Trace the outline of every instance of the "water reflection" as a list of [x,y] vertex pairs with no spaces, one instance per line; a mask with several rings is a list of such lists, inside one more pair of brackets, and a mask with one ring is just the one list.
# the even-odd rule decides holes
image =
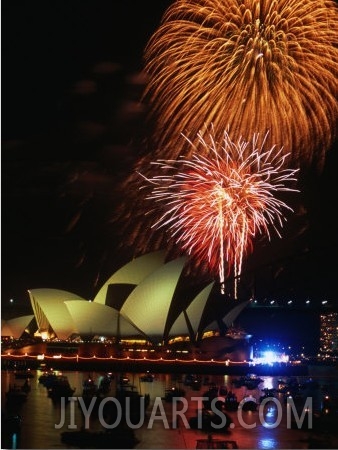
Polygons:
[[278,442],[274,439],[268,438],[263,438],[258,441],[258,449],[270,449],[268,450],[279,448]]
[[[263,383],[257,388],[249,391],[245,386],[235,388],[233,384],[234,377],[227,376],[204,375],[198,389],[184,384],[184,377],[170,374],[154,374],[153,381],[142,381],[142,374],[130,373],[120,374],[114,373],[108,395],[115,396],[121,376],[126,377],[130,386],[141,394],[150,396],[150,403],[144,423],[140,429],[134,431],[139,442],[135,448],[159,449],[180,448],[196,448],[196,439],[204,439],[207,435],[206,431],[187,429],[182,421],[177,421],[178,427],[173,427],[175,416],[174,405],[163,400],[163,405],[169,428],[164,426],[163,420],[157,419],[151,422],[155,398],[164,398],[166,390],[175,387],[186,391],[187,409],[185,414],[188,419],[196,415],[197,403],[191,398],[203,396],[212,385],[222,386],[228,390],[234,392],[240,400],[249,394],[257,400],[257,406],[261,400],[263,389],[277,389],[279,384],[278,377],[263,377]],[[3,413],[18,413],[22,416],[21,439],[14,444],[18,448],[34,449],[55,448],[64,448],[60,438],[60,432],[78,429],[79,430],[86,425],[85,417],[77,403],[71,402],[66,405],[64,424],[59,430],[56,425],[62,422],[61,403],[48,397],[46,387],[38,381],[42,371],[35,371],[35,377],[30,380],[31,389],[24,404],[10,408],[6,404],[5,395],[11,384],[23,384],[25,380],[15,380],[13,372],[3,370],[1,383],[2,409]],[[275,398],[282,404],[283,413],[281,418],[277,402],[267,400],[263,408],[239,412],[234,410],[229,412],[233,421],[230,428],[226,433],[227,439],[235,440],[240,448],[253,449],[276,449],[309,448],[312,442],[321,443],[324,438],[321,434],[310,430],[288,429],[285,414],[286,409],[281,397],[278,393]],[[71,386],[75,388],[74,396],[81,396],[85,379],[90,375],[98,386],[104,374],[96,372],[64,372]],[[338,395],[338,378],[319,379],[319,384],[333,395]],[[313,389],[313,405],[323,404],[323,389]],[[102,425],[96,416],[90,415],[90,430],[102,430]],[[325,448],[337,448],[338,438],[331,431]],[[214,438],[224,438],[224,434],[216,430],[212,433]],[[155,410],[154,414],[160,416],[160,410]],[[306,381],[300,377],[299,382]],[[149,423],[154,425],[149,429]],[[182,405],[177,408],[182,409]]]

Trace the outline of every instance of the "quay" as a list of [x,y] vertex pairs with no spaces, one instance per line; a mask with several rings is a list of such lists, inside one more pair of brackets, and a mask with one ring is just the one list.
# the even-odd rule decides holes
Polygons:
[[147,358],[113,357],[104,358],[100,357],[80,357],[76,356],[70,357],[60,355],[54,356],[43,355],[43,359],[39,358],[35,355],[21,354],[23,355],[5,354],[1,354],[1,370],[9,370],[19,368],[25,368],[36,369],[46,367],[52,367],[57,370],[84,371],[112,371],[135,372],[144,372],[148,371],[156,373],[192,373],[201,374],[205,373],[217,375],[243,375],[253,372],[258,375],[281,376],[285,375],[290,376],[304,376],[308,375],[308,368],[307,364],[276,363],[272,365],[263,364],[253,365],[248,362],[233,362],[217,360],[179,359],[166,359],[162,358],[154,359]]

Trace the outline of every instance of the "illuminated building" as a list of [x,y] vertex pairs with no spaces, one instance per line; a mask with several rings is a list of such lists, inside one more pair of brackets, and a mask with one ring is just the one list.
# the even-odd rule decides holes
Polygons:
[[[218,335],[221,340],[220,328],[224,332],[230,328],[241,311],[248,305],[249,301],[225,300],[226,305],[223,315],[216,320],[206,320],[204,315],[209,297],[214,286],[214,282],[209,283],[191,297],[188,303],[177,292],[178,285],[182,279],[182,273],[186,260],[185,256],[169,261],[165,261],[165,252],[157,251],[134,259],[114,273],[99,290],[92,302],[71,292],[55,289],[46,288],[32,289],[28,291],[37,327],[35,334],[47,342],[61,342],[112,343],[134,342],[141,346],[161,345],[173,342],[185,342],[191,352],[201,340],[207,341],[208,334]],[[222,342],[222,348],[216,348],[219,356],[223,353],[230,357],[235,348],[243,343],[241,339],[231,340],[231,346],[226,342]],[[174,299],[181,306],[172,314]]]
[[17,339],[21,337],[21,336],[26,330],[30,323],[33,319],[35,315],[27,315],[18,317],[8,320],[1,319],[1,337],[8,337],[13,339]]
[[331,312],[331,313],[320,314],[320,356],[324,358],[329,358],[333,356],[338,355],[338,312]]

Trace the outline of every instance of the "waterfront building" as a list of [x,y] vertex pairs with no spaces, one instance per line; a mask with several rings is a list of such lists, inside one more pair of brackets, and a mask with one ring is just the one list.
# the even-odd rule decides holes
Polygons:
[[[250,302],[225,298],[221,317],[218,312],[212,316],[207,305],[215,287],[213,282],[206,283],[196,292],[184,293],[180,290],[186,258],[182,257],[167,261],[165,252],[157,251],[136,258],[122,267],[105,282],[92,301],[81,297],[74,293],[58,289],[45,288],[31,289],[28,292],[36,326],[34,333],[44,341],[60,346],[60,341],[64,342],[91,343],[93,348],[94,343],[119,344],[124,342],[148,349],[152,346],[164,346],[171,351],[186,351],[207,356],[241,361],[250,359],[251,349],[249,342],[250,335],[243,333],[239,336],[231,332],[237,317]],[[84,351],[89,351],[89,344]]]
[[338,356],[338,312],[331,312],[329,313],[322,313],[320,316],[320,356],[323,358],[330,358],[333,356]]

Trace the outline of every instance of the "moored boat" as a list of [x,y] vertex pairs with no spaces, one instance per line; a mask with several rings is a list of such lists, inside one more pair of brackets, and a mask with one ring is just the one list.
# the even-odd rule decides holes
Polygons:
[[233,380],[233,384],[236,388],[245,387],[249,390],[253,390],[258,388],[258,387],[264,380],[261,378],[254,374],[248,374],[245,376],[243,376],[237,379]]
[[98,389],[100,394],[106,394],[110,391],[111,387],[112,378],[113,380],[114,376],[111,374],[113,373],[107,373],[100,379],[99,383],[99,387]]
[[75,391],[75,388],[72,388],[69,383],[68,378],[68,377],[62,375],[58,375],[55,380],[48,389],[48,396],[54,400],[56,400],[60,399],[64,396],[67,400],[69,398],[67,397],[72,397]]
[[96,432],[87,430],[73,431],[61,432],[61,439],[62,443],[80,448],[103,449],[129,449],[134,448],[138,441],[135,437],[133,430],[121,426],[109,430]]
[[165,395],[164,397],[165,401],[170,402],[172,402],[174,398],[180,398],[185,397],[186,393],[185,390],[182,389],[177,387],[173,387],[169,389],[166,389],[165,391]]
[[147,371],[145,374],[140,377],[140,381],[143,382],[153,382],[155,377],[150,371]]
[[197,415],[190,418],[189,420],[189,424],[192,429],[201,429],[209,432],[213,431],[217,427],[218,432],[227,432],[233,422],[231,416],[226,413],[223,409],[222,405],[215,404],[213,409],[203,408],[197,411]]
[[22,418],[19,414],[15,413],[11,413],[7,411],[2,411],[1,416],[1,448],[12,449],[16,448],[20,448],[20,436],[21,430]]
[[34,373],[29,369],[25,369],[27,370],[23,370],[15,371],[14,375],[16,379],[25,379],[34,378]]
[[210,433],[207,439],[197,439],[196,444],[196,449],[238,449],[238,445],[236,441],[232,440],[217,439],[213,438],[211,434]]
[[7,403],[20,405],[21,404],[27,400],[27,392],[25,392],[22,388],[22,386],[12,385],[6,393],[6,399]]
[[250,395],[248,395],[243,398],[240,403],[243,411],[256,411],[257,409],[258,404],[257,400],[254,396]]
[[[142,415],[142,411],[144,412],[148,407],[150,403],[150,398],[149,394],[142,395],[138,391],[133,385],[121,385],[116,394],[116,398],[119,402],[122,408],[122,413],[124,417],[127,413],[133,423],[138,421]],[[106,404],[107,410],[109,414],[109,407],[113,407],[112,414],[110,414],[113,417],[115,414],[115,408],[111,402]]]
[[87,375],[89,376],[85,379],[84,380],[82,384],[82,394],[83,396],[90,395],[95,395],[98,391],[98,386],[96,385],[94,380],[92,376],[91,375]]
[[44,385],[47,388],[51,386],[57,378],[57,374],[53,371],[45,371],[44,373],[40,375],[38,379],[39,383]]

